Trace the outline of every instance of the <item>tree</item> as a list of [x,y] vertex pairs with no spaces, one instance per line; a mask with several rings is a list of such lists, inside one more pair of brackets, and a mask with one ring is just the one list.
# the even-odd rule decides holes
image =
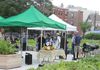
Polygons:
[[83,32],[83,38],[85,33],[85,32],[91,28],[91,25],[89,23],[85,22],[84,22],[80,24],[82,32]]
[[49,16],[52,10],[52,3],[48,0],[45,1],[45,2],[42,0],[35,0],[40,2],[37,3],[41,5],[42,5],[42,4],[46,6],[39,6],[36,4],[35,3],[33,0],[0,0],[0,16],[2,16],[6,18],[12,16],[16,15],[24,11],[28,8],[31,6],[29,5],[33,5],[43,13],[48,16],[48,14]]
[[6,18],[12,16],[13,16],[22,12],[25,10],[27,9],[24,7],[25,3],[24,2],[22,6],[22,2],[18,2],[15,0],[0,0],[0,16],[2,16]]
[[[52,11],[52,3],[49,0],[45,0],[45,1],[44,0],[35,0],[33,1],[33,0],[0,0],[0,16],[5,17],[5,18],[8,18],[8,17],[14,16],[28,9],[31,5],[34,5],[38,10],[40,10],[43,14],[45,14],[46,16],[49,16],[51,14]],[[14,29],[14,28],[7,29],[7,31],[16,31],[16,28]],[[34,1],[36,1],[35,3]],[[38,4],[40,5],[38,6]],[[43,6],[41,6],[43,4]],[[37,3],[36,3],[37,2]]]
[[53,11],[52,10],[53,6],[50,0],[35,0],[36,2],[40,4],[40,6],[36,6],[36,8],[38,8],[43,14],[47,16],[51,15]]

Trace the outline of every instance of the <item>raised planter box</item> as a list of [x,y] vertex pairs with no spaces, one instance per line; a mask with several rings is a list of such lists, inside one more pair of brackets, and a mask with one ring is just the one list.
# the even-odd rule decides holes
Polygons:
[[0,69],[7,69],[19,67],[22,65],[22,59],[20,54],[12,54],[8,55],[0,55]]

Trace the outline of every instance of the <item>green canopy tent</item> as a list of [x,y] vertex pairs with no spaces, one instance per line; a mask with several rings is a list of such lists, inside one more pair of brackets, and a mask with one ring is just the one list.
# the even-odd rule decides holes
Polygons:
[[5,19],[1,16],[0,15],[0,20],[1,20]]
[[22,13],[18,15],[11,17],[8,18],[0,22],[0,26],[2,27],[6,27],[10,26],[15,27],[15,26],[22,27],[38,27],[47,28],[47,27],[51,28],[62,29],[66,29],[66,26],[65,25],[55,21],[45,16],[41,13],[35,8],[33,7],[35,6],[31,6],[29,9]]
[[21,27],[19,26],[24,27],[46,27],[60,29],[66,29],[66,26],[62,24],[51,19],[50,19],[41,13],[35,8],[33,7],[35,6],[31,6],[29,9],[22,13],[18,15],[11,17],[8,18],[0,22],[0,26],[4,26],[2,27],[9,26],[16,26]]

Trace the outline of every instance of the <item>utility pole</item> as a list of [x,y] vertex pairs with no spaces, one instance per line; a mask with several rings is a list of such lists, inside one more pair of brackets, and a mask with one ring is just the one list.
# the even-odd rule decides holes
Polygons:
[[96,20],[96,12],[95,10],[94,19],[93,25],[94,29],[92,30],[95,30]]

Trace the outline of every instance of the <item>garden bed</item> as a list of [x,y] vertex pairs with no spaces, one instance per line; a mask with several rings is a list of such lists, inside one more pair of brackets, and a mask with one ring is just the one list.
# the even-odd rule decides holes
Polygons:
[[0,55],[0,69],[5,69],[14,68],[22,66],[22,59],[20,54],[12,54],[8,55]]

